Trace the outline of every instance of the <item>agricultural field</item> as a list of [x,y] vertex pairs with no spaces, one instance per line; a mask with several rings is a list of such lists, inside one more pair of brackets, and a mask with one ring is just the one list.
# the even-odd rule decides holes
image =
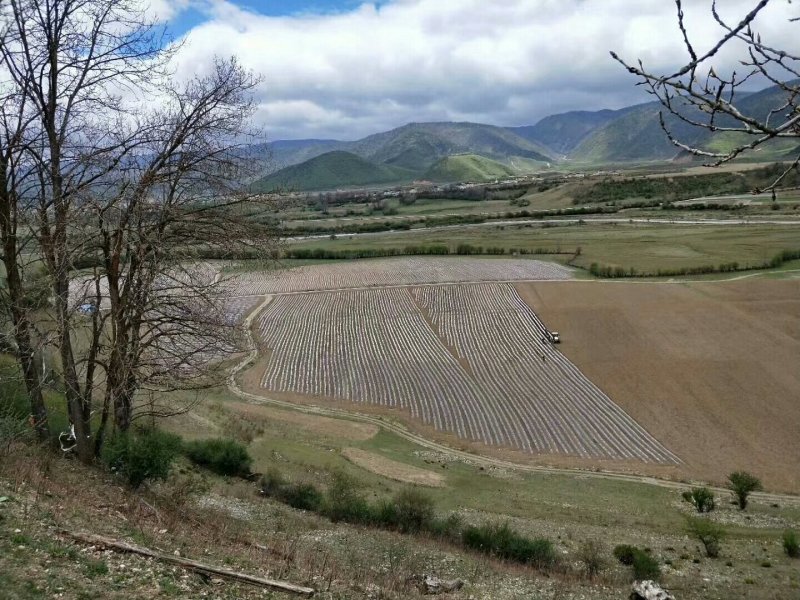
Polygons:
[[317,264],[270,271],[265,270],[231,275],[225,282],[229,288],[231,296],[247,296],[342,289],[482,281],[563,280],[572,278],[572,270],[561,265],[543,261],[523,259],[480,259],[461,257],[407,257],[364,261]]
[[678,283],[565,282],[557,285],[517,284],[517,291],[550,326],[562,333],[561,351],[625,411],[683,458],[685,477],[718,482],[732,470],[742,469],[758,474],[770,490],[800,493],[800,404],[800,280],[747,278],[738,281]]
[[561,454],[593,459],[634,460],[650,463],[678,464],[681,460],[638,425],[544,339],[546,328],[507,283],[343,291],[329,293],[284,295],[274,298],[259,318],[260,344],[270,357],[260,384],[265,390],[398,408],[440,431],[452,432],[461,438],[530,453]]
[[[341,236],[335,240],[319,239],[293,244],[292,248],[314,249],[336,251],[379,250],[401,250],[409,245],[446,245],[452,253],[460,243],[479,247],[501,247],[508,253],[519,250],[557,252],[574,266],[588,269],[593,262],[643,273],[737,262],[741,266],[760,266],[769,261],[780,251],[800,249],[800,225],[790,224],[718,224],[644,223],[638,222],[596,223],[587,218],[581,222],[566,223],[548,222],[523,224],[501,224],[455,227],[438,230],[412,230],[407,232],[360,236]],[[580,247],[580,256],[575,256]]]

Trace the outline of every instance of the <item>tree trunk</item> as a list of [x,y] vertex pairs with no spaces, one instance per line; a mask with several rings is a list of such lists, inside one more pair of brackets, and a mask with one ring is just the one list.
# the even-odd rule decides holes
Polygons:
[[47,412],[42,393],[41,376],[36,364],[31,332],[31,326],[25,306],[25,298],[24,287],[20,271],[17,237],[16,210],[13,193],[8,192],[6,174],[6,161],[0,164],[0,226],[0,239],[2,239],[2,261],[5,268],[14,336],[17,347],[17,359],[23,375],[30,403],[30,412],[35,430],[39,439],[45,442],[49,437],[49,429],[47,419]]

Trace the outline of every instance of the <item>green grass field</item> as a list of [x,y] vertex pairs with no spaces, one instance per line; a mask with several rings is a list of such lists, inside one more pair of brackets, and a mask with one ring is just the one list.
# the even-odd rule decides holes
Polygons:
[[523,225],[463,227],[434,231],[419,230],[364,236],[339,236],[336,240],[322,239],[293,244],[291,248],[319,248],[333,250],[348,250],[378,248],[403,248],[409,245],[447,245],[452,249],[462,243],[478,246],[533,250],[538,248],[564,253],[554,260],[569,260],[580,246],[582,252],[572,264],[586,268],[593,262],[646,272],[736,262],[743,266],[759,266],[782,250],[800,249],[800,230],[794,226],[754,225],[703,225],[593,224],[588,220],[583,224],[543,227],[538,224],[527,226]]

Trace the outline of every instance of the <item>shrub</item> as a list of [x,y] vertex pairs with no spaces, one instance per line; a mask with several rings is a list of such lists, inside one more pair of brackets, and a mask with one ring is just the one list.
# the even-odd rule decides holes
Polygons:
[[508,524],[496,525],[489,524],[476,527],[466,527],[462,533],[462,540],[464,545],[469,548],[504,559],[524,564],[529,564],[538,568],[544,568],[552,566],[557,560],[552,543],[546,539],[529,539],[519,534],[510,528]]
[[462,534],[463,523],[461,517],[456,514],[451,514],[443,519],[439,518],[435,518],[429,523],[428,531],[433,535],[449,541],[454,542],[460,539]]
[[322,504],[323,496],[321,492],[311,483],[297,483],[283,487],[280,491],[278,495],[281,500],[293,508],[312,511],[318,511]]
[[396,508],[395,512],[396,524],[400,531],[406,533],[410,532],[413,533],[428,529],[434,518],[434,502],[427,494],[415,488],[405,488],[396,495],[394,502]]
[[103,459],[110,468],[124,475],[131,487],[135,489],[142,485],[146,480],[163,480],[167,478],[175,459],[181,451],[181,440],[178,436],[155,429],[147,429],[132,433],[120,434],[108,441],[104,446]]
[[787,555],[792,558],[796,558],[800,557],[800,541],[796,532],[792,530],[788,530],[783,533],[782,540],[784,550]]
[[754,476],[744,471],[738,471],[730,474],[728,478],[728,487],[733,492],[740,510],[745,510],[748,503],[748,498],[751,493],[763,489],[760,480]]
[[705,518],[691,517],[687,519],[687,531],[702,543],[708,557],[715,558],[719,556],[720,542],[725,533],[723,528],[719,525]]
[[187,443],[185,449],[186,455],[191,461],[220,475],[235,476],[245,476],[249,474],[252,461],[244,445],[230,439],[209,439],[207,440],[198,440]]
[[606,567],[606,561],[603,555],[605,551],[601,543],[591,540],[584,543],[580,548],[578,552],[578,560],[582,563],[589,578],[594,578],[598,573]]
[[358,489],[356,481],[342,472],[334,473],[332,482],[328,489],[322,505],[322,512],[334,522],[341,521],[362,524],[367,524],[373,521],[375,512],[371,508]]
[[632,564],[633,573],[635,580],[658,580],[660,577],[660,567],[658,562],[655,558],[643,551],[638,549],[634,549]]
[[262,494],[272,497],[277,496],[286,484],[286,480],[278,470],[272,467],[262,477],[260,483],[260,489]]
[[629,566],[633,564],[634,556],[638,549],[630,545],[625,544],[621,545],[618,545],[614,548],[613,553],[620,563]]
[[698,488],[694,488],[690,491],[684,491],[682,495],[683,499],[693,505],[699,514],[712,511],[715,507],[715,500],[713,492],[706,487],[700,487]]
[[[30,437],[30,428],[27,421],[25,411],[19,409],[11,404],[7,405],[0,405],[0,457],[9,454],[12,447],[18,442]],[[2,402],[7,402],[5,397]]]
[[372,511],[374,521],[376,524],[384,527],[393,528],[397,527],[399,519],[397,506],[394,501],[386,500],[381,500],[378,504]]

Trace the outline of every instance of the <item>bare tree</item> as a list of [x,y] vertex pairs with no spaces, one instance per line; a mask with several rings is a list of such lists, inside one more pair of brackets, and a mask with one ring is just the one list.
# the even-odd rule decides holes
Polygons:
[[[771,3],[786,2],[791,5],[791,0],[760,0],[737,23],[730,23],[719,14],[716,0],[711,1],[710,13],[721,29],[721,35],[709,48],[700,49],[688,34],[683,0],[675,0],[677,11],[677,23],[687,54],[687,63],[671,73],[661,74],[648,70],[641,60],[634,65],[611,51],[611,56],[640,79],[640,84],[661,103],[664,109],[660,114],[661,126],[675,146],[693,155],[706,158],[710,165],[716,166],[734,159],[747,152],[776,140],[800,138],[800,108],[798,102],[800,91],[800,55],[774,46],[760,34],[757,28],[757,19]],[[729,134],[739,140],[732,149],[722,152],[710,150],[697,143],[674,134],[675,125],[685,125],[712,132]],[[757,84],[774,86],[776,93],[771,96],[772,104],[768,109],[755,113],[744,109],[742,104],[747,88]],[[713,64],[727,48],[741,53],[738,67],[728,73]],[[799,154],[764,191],[773,191],[800,162]],[[671,115],[673,126],[669,125],[666,115]],[[789,24],[799,21],[798,17],[789,19]]]
[[[250,92],[257,81],[233,60],[215,62],[209,76],[199,76],[182,85],[172,82],[168,67],[175,52],[134,0],[10,0],[6,37],[0,49],[0,65],[10,75],[6,84],[14,114],[24,115],[25,129],[18,144],[21,158],[12,174],[29,185],[12,187],[13,214],[24,216],[51,283],[53,320],[67,409],[80,459],[90,461],[100,448],[111,413],[116,429],[126,431],[133,420],[135,395],[144,386],[174,387],[208,385],[208,363],[230,348],[231,328],[220,313],[218,277],[202,277],[198,257],[231,253],[242,247],[271,248],[273,234],[252,218],[258,199],[244,189],[242,138],[252,110]],[[97,402],[101,407],[99,432],[91,430]],[[5,252],[3,258],[19,264],[20,253]],[[6,140],[15,137],[6,123]]]

